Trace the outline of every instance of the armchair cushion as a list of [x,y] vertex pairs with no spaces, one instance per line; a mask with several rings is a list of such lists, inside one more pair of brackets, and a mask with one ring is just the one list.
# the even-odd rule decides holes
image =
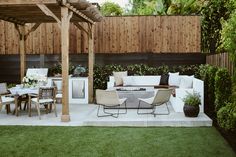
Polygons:
[[167,74],[163,74],[165,75],[161,75],[160,84],[161,85],[168,85],[169,75]]
[[126,76],[124,77],[123,78],[123,86],[132,86],[134,84],[134,80],[132,76]]
[[127,71],[122,71],[124,72],[113,72],[114,77],[115,81],[115,86],[118,86],[123,85],[123,77],[127,76]]
[[195,77],[191,76],[182,76],[181,79],[179,87],[182,88],[192,88],[193,86],[193,78]]
[[7,103],[14,102],[15,99],[11,97],[3,96],[1,96],[1,101],[3,104]]
[[179,86],[180,82],[179,72],[175,73],[169,73],[169,77],[168,84],[171,86]]

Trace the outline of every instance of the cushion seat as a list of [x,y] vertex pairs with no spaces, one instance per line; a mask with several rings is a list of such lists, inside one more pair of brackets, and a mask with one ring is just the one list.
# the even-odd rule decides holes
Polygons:
[[62,98],[62,94],[56,94],[56,97],[57,99]]
[[32,98],[32,100],[31,98],[32,102],[36,103],[41,103],[39,104],[44,103],[52,103],[53,101],[53,99],[40,99],[39,102],[38,102],[38,98]]
[[14,102],[15,99],[11,97],[2,96],[1,99],[2,97],[2,103],[5,103],[3,104],[7,103]]

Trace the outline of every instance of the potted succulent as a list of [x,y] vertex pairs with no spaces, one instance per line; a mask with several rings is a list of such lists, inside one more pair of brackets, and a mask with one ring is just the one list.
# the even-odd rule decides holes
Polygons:
[[86,76],[86,68],[80,65],[79,65],[75,67],[73,72],[73,76],[76,77],[82,76]]
[[188,117],[197,117],[199,113],[200,107],[198,106],[202,104],[201,103],[200,94],[195,92],[193,94],[189,93],[187,95],[184,99],[183,97],[184,106],[183,108],[185,116]]

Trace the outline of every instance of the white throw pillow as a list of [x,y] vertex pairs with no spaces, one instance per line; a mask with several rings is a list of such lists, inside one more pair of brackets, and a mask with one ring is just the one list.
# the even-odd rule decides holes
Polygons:
[[160,81],[160,76],[133,76],[133,79],[134,83],[133,81],[132,85],[145,86],[152,86],[159,85]]
[[115,86],[122,86],[123,84],[123,77],[127,76],[127,71],[122,71],[124,72],[113,72],[113,74],[115,82]]
[[124,76],[123,79],[123,86],[130,86],[135,84],[132,76]]
[[179,88],[192,88],[193,86],[193,80],[194,76],[193,75],[191,76],[182,76],[181,79],[180,83]]
[[173,86],[179,86],[180,85],[180,81],[179,72],[174,73],[170,73],[169,71],[169,76],[168,85]]

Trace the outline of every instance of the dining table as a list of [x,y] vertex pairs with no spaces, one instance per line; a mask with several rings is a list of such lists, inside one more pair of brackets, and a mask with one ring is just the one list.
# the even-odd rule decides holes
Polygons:
[[[16,85],[16,86],[9,89],[9,91],[10,91],[13,96],[14,94],[15,100],[15,112],[12,112],[17,116],[19,116],[18,107],[21,105],[22,101],[26,101],[27,104],[28,102],[28,95],[31,94],[36,94],[34,95],[38,94],[38,89],[40,88],[36,87],[24,87],[21,85]],[[31,111],[30,113],[31,107],[32,106],[28,106],[29,116],[31,116]]]

